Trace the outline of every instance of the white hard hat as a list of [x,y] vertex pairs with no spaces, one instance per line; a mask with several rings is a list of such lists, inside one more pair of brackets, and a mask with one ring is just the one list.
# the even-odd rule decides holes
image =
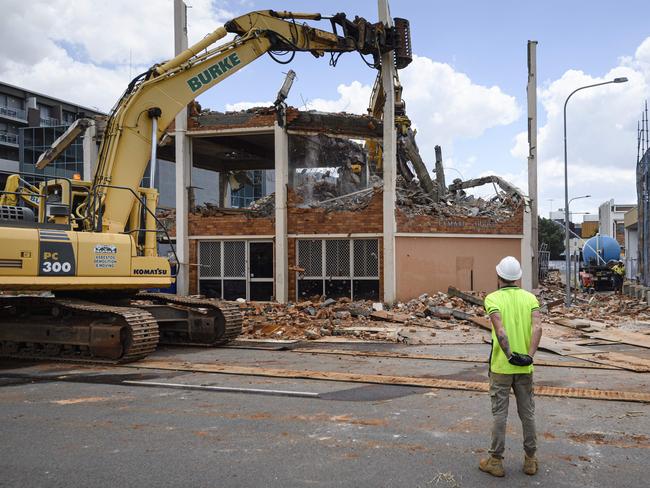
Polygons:
[[521,278],[522,274],[521,266],[519,262],[515,257],[511,256],[506,256],[500,261],[496,267],[496,271],[499,277],[507,281],[515,281]]

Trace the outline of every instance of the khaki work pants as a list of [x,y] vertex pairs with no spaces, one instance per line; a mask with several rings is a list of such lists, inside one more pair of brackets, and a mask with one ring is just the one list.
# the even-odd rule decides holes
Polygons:
[[533,456],[536,452],[537,442],[534,413],[535,409],[533,389],[533,374],[501,374],[489,372],[490,384],[489,389],[493,418],[493,425],[489,452],[493,457],[502,458],[505,449],[506,427],[509,403],[509,395],[512,388],[516,399],[518,414],[522,424],[524,440],[523,444],[525,453],[529,456]]

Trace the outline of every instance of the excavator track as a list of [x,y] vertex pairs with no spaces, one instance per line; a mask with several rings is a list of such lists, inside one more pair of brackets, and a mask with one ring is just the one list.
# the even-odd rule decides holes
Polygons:
[[144,358],[156,349],[159,339],[158,323],[148,311],[132,307],[115,306],[74,299],[31,297],[0,298],[0,356],[25,359],[74,361],[99,364],[115,364],[131,362]]
[[[164,320],[159,319],[160,335],[160,343],[171,345],[216,346],[225,344],[233,340],[242,333],[243,317],[241,310],[237,304],[209,299],[204,299],[160,293],[139,292],[135,297],[136,300],[143,300],[166,306],[174,306],[194,311],[206,311],[213,316],[212,321],[206,320],[204,326],[211,329],[208,333],[194,334],[189,330],[178,332],[178,327],[173,330],[167,327]],[[152,311],[152,315],[156,316],[156,312]]]

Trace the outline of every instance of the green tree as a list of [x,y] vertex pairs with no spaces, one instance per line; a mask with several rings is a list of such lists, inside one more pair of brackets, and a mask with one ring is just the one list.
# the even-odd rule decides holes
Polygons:
[[559,259],[564,250],[564,229],[561,224],[545,218],[539,217],[538,222],[538,233],[539,243],[546,243],[550,252],[550,259],[555,260]]

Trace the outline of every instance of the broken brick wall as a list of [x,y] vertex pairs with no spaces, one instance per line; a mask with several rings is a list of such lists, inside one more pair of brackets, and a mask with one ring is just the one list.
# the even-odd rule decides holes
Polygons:
[[[431,237],[421,237],[400,235],[396,239],[397,299],[408,300],[423,294],[447,290],[450,285],[460,289],[487,292],[496,289],[495,265],[507,254],[521,260],[521,244],[523,233],[524,206],[522,205],[515,212],[511,218],[497,220],[491,217],[453,216],[426,216],[408,217],[400,210],[396,209],[397,233],[431,234]],[[454,234],[442,237],[435,234]]]
[[497,283],[495,266],[503,257],[509,255],[521,260],[521,239],[516,237],[503,238],[495,237],[465,236],[453,237],[410,237],[400,236],[396,238],[397,299],[405,302],[424,293],[442,291],[446,292],[449,286],[454,286],[462,290],[489,292],[495,290]]
[[363,233],[383,233],[382,192],[376,192],[371,199],[367,207],[362,209],[345,211],[327,211],[321,208],[303,208],[299,206],[302,202],[293,191],[288,190],[288,234],[340,234]]
[[410,217],[400,210],[396,208],[397,233],[442,233],[465,234],[500,234],[519,235],[523,234],[524,205],[520,205],[510,218],[498,220],[490,217],[478,216],[474,217],[470,216],[439,216],[421,215],[414,217]]
[[[328,212],[319,208],[302,208],[298,205],[302,203],[292,190],[288,191],[288,233],[294,235],[318,235],[322,238],[326,238],[328,234],[342,235],[357,234],[379,234],[383,233],[382,192],[376,192],[366,207],[362,209],[343,211],[332,211]],[[297,266],[296,244],[297,238],[288,238],[288,262],[290,267]],[[288,284],[289,292],[289,300],[296,300],[298,272],[290,271]],[[380,265],[379,270],[380,300],[383,296],[383,269],[381,262],[383,251],[383,245],[381,237],[377,237],[379,244]]]

